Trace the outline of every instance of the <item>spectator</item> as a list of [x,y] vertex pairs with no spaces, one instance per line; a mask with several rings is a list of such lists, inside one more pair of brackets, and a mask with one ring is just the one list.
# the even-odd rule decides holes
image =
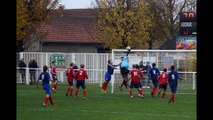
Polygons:
[[19,64],[19,68],[20,66],[19,71],[21,75],[22,83],[25,83],[26,81],[26,65],[23,58],[21,60],[20,58]]
[[28,67],[31,68],[29,70],[30,76],[30,80],[31,80],[30,84],[35,84],[36,82],[36,68],[38,68],[38,66],[36,60],[32,58],[29,63]]

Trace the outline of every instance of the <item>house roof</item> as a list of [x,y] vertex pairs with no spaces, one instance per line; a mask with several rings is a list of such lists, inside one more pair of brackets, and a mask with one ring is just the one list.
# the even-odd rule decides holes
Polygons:
[[96,13],[95,9],[65,9],[62,13],[58,14],[53,14],[51,23],[49,24],[43,24],[41,27],[42,32],[45,33],[45,38],[42,40],[45,42],[65,42],[84,43],[99,43],[99,42],[94,36],[94,27],[97,22],[97,11]]

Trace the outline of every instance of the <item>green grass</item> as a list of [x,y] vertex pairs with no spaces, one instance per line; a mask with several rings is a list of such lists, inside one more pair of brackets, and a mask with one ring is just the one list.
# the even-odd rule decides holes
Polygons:
[[144,98],[143,100],[138,97],[136,89],[133,89],[134,98],[131,99],[127,90],[120,91],[116,88],[115,94],[110,94],[110,86],[106,94],[101,94],[100,86],[97,84],[87,84],[87,94],[88,100],[83,100],[83,91],[81,88],[79,91],[79,96],[77,100],[72,96],[65,96],[67,85],[58,85],[57,93],[53,93],[53,99],[56,104],[56,106],[49,105],[45,107],[41,106],[45,95],[41,85],[39,89],[35,89],[35,86],[31,85],[17,85],[17,120],[196,120],[196,96],[195,91],[177,91],[180,92],[194,93],[192,94],[177,94],[175,97],[177,102],[169,105],[168,100],[170,94],[168,88],[167,94],[164,100],[160,100],[158,97],[152,98],[150,94],[150,89],[144,89]]

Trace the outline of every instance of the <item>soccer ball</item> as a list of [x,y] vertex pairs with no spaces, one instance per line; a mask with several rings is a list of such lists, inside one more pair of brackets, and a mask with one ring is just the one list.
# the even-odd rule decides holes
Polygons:
[[126,48],[127,51],[130,51],[131,49],[130,45],[129,47],[128,45]]

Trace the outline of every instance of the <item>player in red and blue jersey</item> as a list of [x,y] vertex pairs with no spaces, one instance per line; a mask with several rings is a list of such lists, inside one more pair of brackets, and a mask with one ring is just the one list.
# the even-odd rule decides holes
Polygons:
[[84,66],[86,65],[82,64],[81,63],[80,68],[81,69],[77,70],[76,74],[76,78],[77,82],[76,87],[75,98],[77,98],[78,94],[79,87],[82,87],[83,89],[83,95],[84,95],[83,99],[86,100],[87,99],[86,96],[86,88],[85,79],[88,79],[88,75],[86,69],[85,71]]
[[154,85],[151,93],[152,97],[154,97],[154,95],[155,95],[157,91],[158,81],[158,77],[160,74],[160,73],[159,69],[155,67],[157,65],[154,63],[153,62],[152,67],[149,71],[149,79],[151,79],[153,84]]
[[102,93],[106,93],[106,90],[107,86],[111,79],[111,75],[113,75],[115,67],[119,66],[119,64],[117,65],[113,65],[113,64],[112,60],[108,60],[107,68],[107,72],[105,74],[105,80],[103,84],[102,85]]
[[177,90],[179,75],[179,74],[176,70],[175,72],[175,67],[173,66],[171,66],[171,72],[168,73],[168,80],[170,87],[171,91],[171,95],[169,101],[169,103],[174,102],[175,102],[175,98],[174,97]]
[[167,85],[168,81],[168,75],[166,67],[164,70],[160,75],[158,79],[159,86],[158,97],[160,96],[162,89],[164,90],[162,96],[162,98],[163,100],[166,94]]
[[52,90],[55,92],[56,92],[57,84],[58,79],[57,76],[56,72],[55,61],[53,61],[52,64],[51,68],[51,72],[52,78],[54,83],[53,84]]
[[54,105],[51,94],[51,91],[49,83],[50,79],[50,74],[47,72],[48,68],[45,64],[43,67],[43,71],[39,76],[38,81],[37,79],[37,84],[36,88],[38,88],[39,79],[40,80],[42,80],[42,84],[43,88],[44,89],[46,94],[45,98],[43,102],[43,106],[46,106],[48,102],[49,99],[52,106],[53,105]]
[[70,66],[66,72],[67,77],[67,81],[69,85],[66,91],[66,96],[68,96],[69,91],[70,93],[70,97],[72,95],[73,87],[74,76],[75,78],[74,74],[75,75],[74,73],[73,64],[71,61]]
[[139,92],[139,96],[143,99],[144,98],[142,92],[142,86],[140,81],[142,77],[143,79],[143,75],[141,71],[137,69],[136,70],[136,66],[134,63],[132,66],[133,69],[130,71],[129,75],[130,73],[130,77],[129,80],[131,80],[129,87],[129,93],[131,98],[133,98],[132,89],[133,88],[137,88]]

